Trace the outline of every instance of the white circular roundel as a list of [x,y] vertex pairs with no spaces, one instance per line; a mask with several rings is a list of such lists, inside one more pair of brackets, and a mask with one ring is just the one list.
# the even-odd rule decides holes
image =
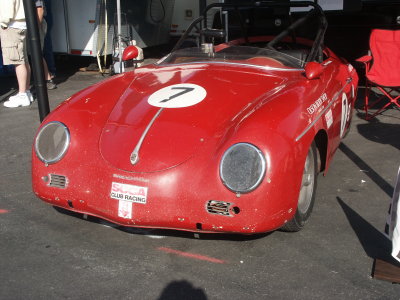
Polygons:
[[153,93],[148,99],[148,103],[153,106],[167,108],[176,108],[187,107],[192,106],[201,102],[205,98],[207,93],[205,89],[199,85],[193,84],[175,84],[163,88]]
[[348,100],[347,96],[344,92],[342,95],[342,105],[341,122],[340,137],[343,137],[345,132],[345,128],[350,117],[350,104]]

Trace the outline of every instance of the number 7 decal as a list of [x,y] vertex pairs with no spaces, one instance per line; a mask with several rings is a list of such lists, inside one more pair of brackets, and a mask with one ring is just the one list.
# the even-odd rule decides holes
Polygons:
[[187,84],[177,84],[168,86],[161,89],[153,93],[148,99],[148,103],[153,106],[167,108],[176,108],[187,107],[195,105],[199,103],[204,100],[207,94],[206,90],[202,87],[198,85],[186,83]]
[[196,88],[188,87],[172,87],[171,90],[182,90],[182,91],[177,93],[177,94],[171,96],[167,99],[161,100],[160,103],[168,102],[169,101],[175,98],[190,92],[194,90]]

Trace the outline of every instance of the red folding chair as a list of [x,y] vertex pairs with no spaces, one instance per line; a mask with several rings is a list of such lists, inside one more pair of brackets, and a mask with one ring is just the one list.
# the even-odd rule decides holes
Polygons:
[[[375,29],[371,31],[370,40],[370,50],[371,55],[366,55],[356,60],[365,64],[366,76],[365,103],[364,102],[365,119],[368,120],[374,117],[393,104],[400,108],[400,30],[389,30]],[[382,93],[377,100],[371,103],[369,101],[371,90],[372,88],[376,88]],[[372,114],[369,114],[368,110],[376,107],[377,111]],[[386,100],[386,105],[381,103]],[[384,106],[379,105],[377,104],[380,103]]]

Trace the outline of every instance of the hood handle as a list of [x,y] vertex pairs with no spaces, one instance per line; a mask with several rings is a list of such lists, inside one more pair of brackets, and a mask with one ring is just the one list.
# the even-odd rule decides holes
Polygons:
[[160,108],[149,123],[144,131],[137,144],[130,156],[130,161],[132,165],[135,165],[139,160],[139,152],[144,140],[147,135],[148,132],[152,126],[155,121],[163,110],[165,108]]

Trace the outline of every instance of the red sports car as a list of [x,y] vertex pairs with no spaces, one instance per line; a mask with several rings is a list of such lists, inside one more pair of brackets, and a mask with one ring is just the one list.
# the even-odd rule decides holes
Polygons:
[[[76,212],[99,217],[124,226],[177,229],[198,232],[231,232],[249,234],[264,232],[281,228],[288,231],[298,231],[304,226],[313,208],[318,173],[326,172],[337,148],[349,127],[356,95],[358,78],[354,68],[323,45],[323,37],[327,25],[322,9],[313,2],[281,2],[277,1],[246,4],[213,4],[192,24],[171,53],[158,62],[112,77],[75,94],[64,102],[48,116],[41,125],[34,140],[32,155],[33,190],[38,197],[52,205]],[[207,11],[218,7],[220,21],[217,28],[207,28]],[[188,37],[195,46],[180,49],[181,44],[188,46]],[[275,11],[280,13],[279,17],[268,22]],[[129,59],[129,48],[124,56]],[[267,25],[259,26],[263,19]]]

